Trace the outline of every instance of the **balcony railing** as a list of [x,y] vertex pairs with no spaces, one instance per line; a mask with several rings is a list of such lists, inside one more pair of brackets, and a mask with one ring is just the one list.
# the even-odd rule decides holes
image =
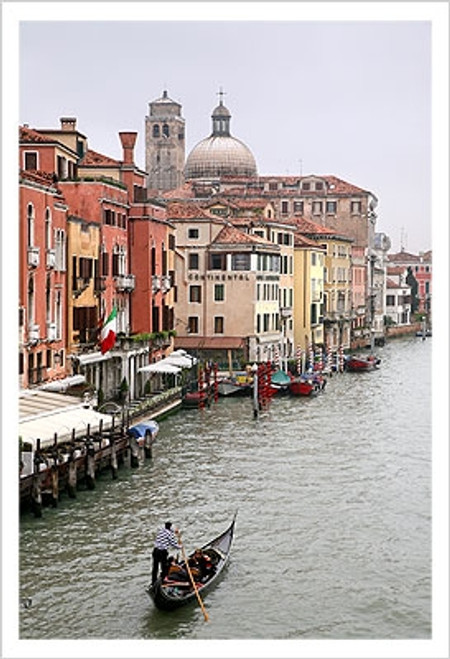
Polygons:
[[28,265],[32,267],[35,267],[39,266],[40,260],[40,248],[38,247],[28,247]]
[[57,327],[55,322],[51,322],[47,323],[47,340],[51,341],[55,341],[57,338]]
[[126,275],[120,275],[115,277],[116,290],[120,292],[132,292],[135,288],[135,276],[130,274]]
[[160,277],[157,275],[153,275],[152,278],[152,293],[155,294],[161,288],[161,284]]
[[163,293],[167,293],[170,289],[172,284],[171,281],[171,276],[169,275],[163,275],[161,279],[161,288]]
[[29,342],[33,343],[37,343],[39,341],[40,335],[40,326],[36,324],[33,324],[29,326],[28,331],[28,338]]
[[56,250],[54,249],[48,249],[46,252],[46,264],[47,268],[55,268],[56,264]]
[[292,307],[280,307],[280,314],[281,318],[290,318],[292,315]]

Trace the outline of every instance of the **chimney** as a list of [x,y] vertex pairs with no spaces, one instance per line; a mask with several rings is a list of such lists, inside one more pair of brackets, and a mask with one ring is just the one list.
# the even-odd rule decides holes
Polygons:
[[61,117],[60,120],[61,125],[61,129],[62,131],[71,132],[75,132],[76,130],[76,118],[68,117]]
[[123,160],[124,164],[134,164],[134,147],[136,142],[137,136],[137,132],[119,132],[119,135],[121,142],[123,150]]

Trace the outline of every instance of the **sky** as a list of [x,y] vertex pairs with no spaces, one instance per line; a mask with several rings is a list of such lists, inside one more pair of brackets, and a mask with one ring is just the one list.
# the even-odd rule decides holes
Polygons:
[[[393,252],[403,247],[414,254],[431,248],[431,138],[432,23],[429,19],[418,20],[405,10],[403,20],[389,20],[382,11],[376,20],[348,18],[324,21],[324,12],[309,18],[305,10],[296,13],[295,20],[287,20],[292,13],[279,12],[262,21],[254,3],[246,21],[225,16],[225,20],[176,20],[152,20],[152,11],[127,13],[128,20],[45,20],[27,20],[26,14],[19,27],[19,121],[36,128],[59,127],[60,116],[74,116],[91,149],[119,159],[122,155],[118,133],[122,130],[137,130],[136,163],[145,170],[145,120],[149,103],[167,90],[170,97],[182,104],[182,114],[186,121],[186,157],[196,143],[211,133],[211,112],[218,103],[218,90],[225,90],[224,102],[231,113],[231,134],[248,144],[255,157],[260,174],[296,175],[301,174],[334,175],[372,192],[378,200],[376,229],[390,236]],[[70,12],[79,19],[84,12]],[[173,10],[168,18],[178,16]]]

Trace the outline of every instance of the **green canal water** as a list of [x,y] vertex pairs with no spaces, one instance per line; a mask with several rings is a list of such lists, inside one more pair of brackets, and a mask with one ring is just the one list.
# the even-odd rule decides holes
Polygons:
[[[29,607],[20,606],[20,639],[121,639],[140,640],[257,639],[302,640],[323,639],[430,639],[431,633],[431,342],[413,338],[393,341],[377,351],[383,360],[380,370],[370,373],[333,375],[324,394],[313,399],[279,397],[255,421],[250,398],[220,400],[208,410],[183,410],[162,421],[152,458],[138,469],[121,468],[116,482],[108,475],[101,476],[94,491],[79,491],[75,501],[64,496],[56,509],[45,508],[41,520],[25,513],[20,520],[19,598],[32,600]],[[144,590],[150,575],[152,544],[157,527],[169,519],[182,530],[185,546],[189,550],[224,530],[238,509],[232,557],[222,581],[204,598],[210,621],[205,623],[200,608],[194,604],[169,614],[156,610]]]

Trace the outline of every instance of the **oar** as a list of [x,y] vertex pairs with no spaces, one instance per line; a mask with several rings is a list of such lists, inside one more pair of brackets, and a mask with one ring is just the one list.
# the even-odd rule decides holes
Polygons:
[[176,531],[181,549],[187,571],[195,593],[200,606],[204,615],[205,621],[209,621],[209,617],[204,605],[197,588],[191,571],[188,563],[188,559],[181,539],[181,535],[179,531]]

